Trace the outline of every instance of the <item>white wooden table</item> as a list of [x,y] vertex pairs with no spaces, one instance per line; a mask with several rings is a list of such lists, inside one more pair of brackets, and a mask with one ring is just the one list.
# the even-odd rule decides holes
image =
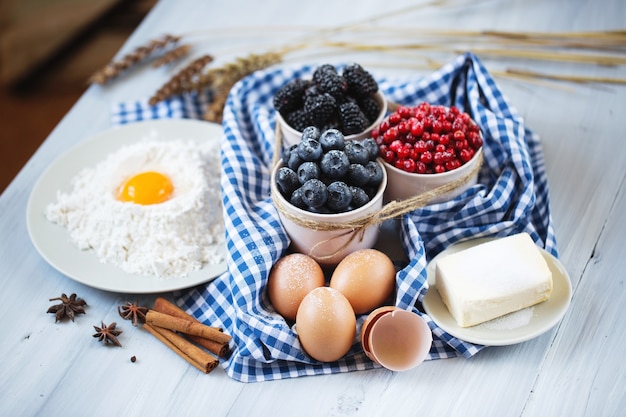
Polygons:
[[[157,294],[134,296],[97,290],[70,280],[49,266],[30,243],[25,224],[26,203],[34,183],[53,160],[77,143],[110,127],[110,106],[116,102],[148,97],[169,77],[166,71],[143,70],[115,81],[109,87],[91,87],[55,129],[0,198],[0,416],[183,416],[187,415],[242,416],[384,415],[393,416],[626,416],[626,341],[624,276],[626,272],[626,146],[623,139],[626,128],[626,85],[531,82],[496,76],[500,87],[543,141],[554,219],[562,262],[570,274],[574,291],[571,306],[561,323],[538,338],[517,345],[487,348],[471,359],[431,360],[412,370],[395,374],[385,369],[248,384],[231,380],[220,367],[207,376],[195,370],[147,333],[135,330],[118,316],[117,306],[132,298],[150,306]],[[626,6],[622,0],[591,2],[560,0],[536,1],[450,1],[448,5],[417,8],[408,0],[342,2],[321,0],[307,2],[166,0],[159,2],[120,52],[124,53],[160,34],[199,31],[196,53],[208,52],[223,60],[270,48],[295,35],[288,27],[319,28],[359,22],[413,5],[412,9],[376,24],[427,29],[541,31],[623,30],[626,26]],[[484,64],[495,73],[505,68],[523,68],[546,72],[624,78],[624,66],[606,68],[597,65],[484,57]],[[74,292],[89,302],[88,312],[72,322],[54,323],[54,316],[46,313],[49,298]],[[414,68],[391,65],[398,55],[373,52],[355,58],[382,73],[427,73],[431,70],[417,67],[426,61],[413,59]],[[91,338],[93,326],[101,321],[124,324],[124,347],[107,349]],[[292,54],[291,61],[349,59],[352,53],[326,55]],[[422,54],[445,62],[454,55]]]

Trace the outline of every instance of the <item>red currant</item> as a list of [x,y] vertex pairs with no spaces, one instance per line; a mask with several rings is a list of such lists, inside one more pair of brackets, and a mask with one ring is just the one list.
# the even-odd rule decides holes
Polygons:
[[412,112],[411,108],[407,106],[400,106],[396,111],[401,118],[406,119],[410,117]]
[[395,113],[390,114],[388,118],[390,125],[396,125],[402,120],[402,116],[397,112],[393,112]]
[[416,171],[416,162],[413,160],[408,158],[404,160],[403,165],[403,170],[404,170],[411,173]]
[[412,146],[409,144],[403,144],[405,145],[401,146],[397,152],[398,158],[404,158],[402,159],[408,158],[411,152]]
[[423,102],[413,107],[404,105],[400,106],[383,121],[371,134],[378,145],[381,157],[389,163],[405,171],[429,174],[454,170],[470,160],[483,144],[480,128],[472,121],[470,116],[455,106],[449,108],[439,105],[433,105]]
[[383,141],[388,144],[392,142],[398,138],[398,131],[396,127],[394,126],[395,127],[391,127],[384,133],[383,137]]
[[425,141],[421,140],[419,140],[414,144],[414,148],[421,153],[426,151],[427,150],[427,145]]
[[410,126],[406,120],[405,120],[398,123],[397,127],[399,134],[404,135],[406,135],[409,131],[410,133]]
[[424,128],[423,124],[418,121],[411,125],[411,134],[416,137],[420,137],[423,133],[424,132]]
[[384,119],[380,124],[378,128],[379,130],[379,134],[383,134],[389,129],[390,125],[388,119]]
[[469,149],[465,148],[467,149],[462,149],[459,154],[460,161],[467,162],[473,157],[474,151],[471,149]]
[[388,150],[382,154],[382,156],[385,161],[386,162],[393,165],[396,159],[396,155],[393,151],[389,150]]
[[398,151],[402,148],[403,144],[401,140],[396,139],[389,144],[389,149],[393,151],[394,153],[398,153]]

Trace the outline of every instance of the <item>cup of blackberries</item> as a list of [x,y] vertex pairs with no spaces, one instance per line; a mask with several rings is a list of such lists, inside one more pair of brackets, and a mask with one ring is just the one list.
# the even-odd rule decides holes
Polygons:
[[294,250],[314,257],[323,265],[335,265],[348,254],[357,250],[373,247],[378,236],[378,225],[359,226],[358,222],[382,208],[384,191],[387,184],[387,175],[379,156],[379,148],[374,139],[368,138],[360,140],[348,139],[339,129],[331,128],[322,131],[314,125],[304,128],[299,142],[283,148],[281,158],[271,171],[271,190],[274,203],[277,207],[280,219],[290,239]]
[[[483,138],[480,128],[467,113],[453,106],[449,107],[424,102],[414,106],[399,106],[382,121],[372,132],[371,136],[376,141],[388,178],[388,185],[385,192],[384,201],[404,200],[428,192],[436,194],[428,203],[437,203],[450,200],[458,196],[477,183],[478,173],[482,159],[483,145]],[[444,186],[451,189],[437,193]]]
[[339,70],[331,64],[324,64],[315,69],[310,79],[293,79],[281,87],[274,96],[273,104],[277,114],[277,122],[281,129],[284,145],[289,146],[299,143],[304,128],[314,126],[321,130],[333,128],[341,131],[347,140],[369,138],[373,129],[381,123],[387,111],[387,105],[384,95],[379,90],[378,84],[374,77],[358,63],[352,63]]

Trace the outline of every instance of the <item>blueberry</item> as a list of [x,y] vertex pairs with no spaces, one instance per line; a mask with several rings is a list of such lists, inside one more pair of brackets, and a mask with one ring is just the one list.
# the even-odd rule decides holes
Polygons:
[[301,139],[312,139],[317,140],[319,141],[321,133],[319,129],[315,126],[308,126],[303,130],[301,135]]
[[306,208],[306,204],[304,202],[302,198],[302,190],[301,188],[297,188],[297,189],[293,191],[289,200],[291,204],[299,208],[304,209]]
[[343,134],[337,129],[328,129],[323,132],[319,138],[321,144],[325,153],[332,149],[339,150],[343,150],[345,146],[345,139]]
[[308,161],[303,163],[298,167],[297,174],[298,179],[301,185],[305,183],[311,179],[320,179],[320,169],[317,163]]
[[368,151],[359,141],[351,140],[346,142],[344,152],[345,150],[346,155],[351,163],[355,163],[364,165],[370,160]]
[[281,157],[285,164],[287,164],[291,156],[291,154],[297,150],[297,144],[295,144],[288,147],[283,148],[282,150]]
[[366,183],[370,186],[376,188],[382,183],[383,179],[383,169],[380,164],[374,161],[370,161],[364,166],[368,173],[369,181]]
[[368,183],[370,179],[370,173],[364,165],[358,164],[350,164],[347,176],[348,181],[351,185],[358,186],[362,186]]
[[360,187],[356,187],[352,186],[350,189],[352,193],[352,199],[351,204],[354,209],[358,208],[366,204],[370,201],[370,198],[364,189]]
[[344,177],[347,173],[349,168],[350,162],[348,158],[344,152],[339,150],[329,150],[322,158],[320,165],[321,170],[323,174],[332,179],[340,179]]
[[297,147],[295,149],[288,154],[288,160],[283,160],[287,166],[291,169],[295,171],[297,171],[298,168],[303,161],[298,154],[297,149],[298,145],[293,145]]
[[322,214],[334,214],[332,210],[330,209],[325,205],[324,206],[318,207],[307,207],[306,210],[313,213]]
[[314,139],[310,138],[303,138],[298,145],[297,152],[298,156],[304,161],[317,161],[321,158],[323,151],[320,142]]
[[379,153],[379,149],[378,145],[375,140],[376,139],[370,138],[366,138],[361,141],[361,142],[363,146],[367,149],[369,156],[369,160],[374,161],[378,157]]
[[296,172],[288,167],[281,167],[278,171],[276,177],[276,182],[279,189],[285,198],[289,199],[295,189],[297,189],[300,185]]
[[367,185],[363,187],[362,187],[365,193],[366,193],[370,200],[371,200],[374,198],[378,191],[378,187],[374,187]]
[[302,185],[301,189],[302,193],[302,201],[307,205],[314,208],[318,208],[323,206],[326,202],[328,197],[328,193],[326,185],[321,181],[317,179],[311,179]]
[[346,210],[350,204],[352,199],[352,193],[348,185],[341,181],[335,181],[328,185],[327,189],[328,195],[327,201],[327,205],[332,211],[337,212],[341,212]]

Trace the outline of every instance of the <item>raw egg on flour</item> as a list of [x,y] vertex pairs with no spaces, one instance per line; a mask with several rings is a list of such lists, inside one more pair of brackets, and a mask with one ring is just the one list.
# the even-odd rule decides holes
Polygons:
[[132,176],[121,185],[117,197],[119,201],[130,202],[143,205],[147,205],[163,203],[171,198],[174,188],[169,177],[159,172],[149,171],[147,172],[142,172]]
[[163,278],[181,277],[201,268],[205,264],[218,264],[225,260],[224,228],[221,202],[219,142],[213,141],[200,141],[179,139],[169,141],[143,140],[121,147],[103,158],[100,163],[85,168],[73,178],[70,192],[58,193],[57,200],[46,207],[46,215],[49,221],[65,227],[78,249],[92,250],[102,263],[111,263],[132,274],[157,276]]

